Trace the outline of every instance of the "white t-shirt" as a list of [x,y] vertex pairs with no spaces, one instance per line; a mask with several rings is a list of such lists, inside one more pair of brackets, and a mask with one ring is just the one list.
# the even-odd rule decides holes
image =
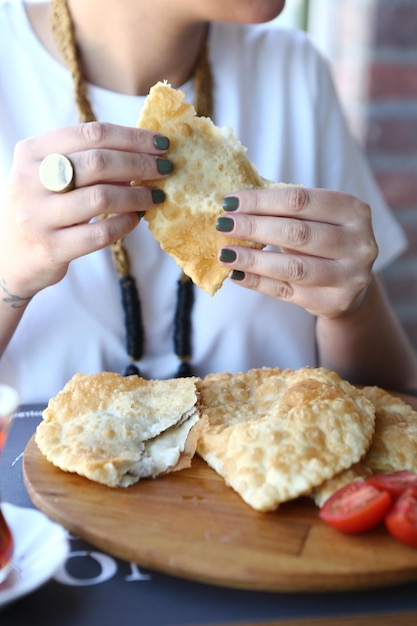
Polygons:
[[[383,267],[405,248],[405,237],[388,210],[361,154],[347,130],[326,64],[313,48],[306,35],[265,25],[255,26],[213,24],[209,36],[209,48],[214,78],[214,119],[217,125],[231,126],[264,177],[278,181],[300,183],[308,187],[324,187],[348,191],[371,204],[380,252],[377,267]],[[30,304],[0,363],[0,381],[14,385],[19,390],[23,402],[46,402],[77,372],[91,373],[103,370],[122,371],[128,363],[118,280],[107,249],[73,261],[66,276],[60,283],[37,294]],[[193,364],[197,375],[226,370],[234,372],[262,366],[298,367],[316,364],[315,319],[299,307],[264,296],[227,281],[213,298],[196,288],[193,315]],[[4,0],[0,4],[0,194],[10,170],[14,145],[18,140],[49,129],[78,123],[70,73],[42,47],[30,27],[21,0]],[[173,349],[173,321],[179,270],[172,259],[162,252],[148,231],[144,221],[125,240],[131,259],[131,269],[140,289],[146,340],[145,355],[140,366],[144,376],[164,379],[173,375],[179,365]],[[131,126],[136,124],[144,98],[123,95],[90,86],[89,95],[98,119]],[[192,101],[192,80],[183,86],[188,100]]]

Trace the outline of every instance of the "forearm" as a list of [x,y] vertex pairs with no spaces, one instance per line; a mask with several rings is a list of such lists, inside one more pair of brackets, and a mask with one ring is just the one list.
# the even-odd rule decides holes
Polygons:
[[371,385],[375,384],[388,389],[407,390],[417,389],[417,356],[398,321],[392,312],[383,289],[378,278],[374,276],[365,296],[359,307],[351,314],[334,319],[317,318],[317,329],[318,356],[320,365],[336,371],[344,378],[354,383]]
[[4,283],[0,281],[0,357],[2,356],[16,329],[31,298],[22,298],[8,291]]

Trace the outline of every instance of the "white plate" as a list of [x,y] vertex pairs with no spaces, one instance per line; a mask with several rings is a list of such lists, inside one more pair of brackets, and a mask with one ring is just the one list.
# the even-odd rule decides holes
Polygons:
[[0,586],[0,608],[39,587],[52,577],[55,572],[66,558],[69,552],[69,543],[66,530],[39,511],[34,509],[18,507],[9,503],[2,502],[1,506],[4,516],[12,531],[14,542],[14,554],[11,573]]

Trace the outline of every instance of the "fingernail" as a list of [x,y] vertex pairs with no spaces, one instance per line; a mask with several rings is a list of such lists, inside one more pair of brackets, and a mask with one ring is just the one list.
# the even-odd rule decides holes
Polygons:
[[241,271],[237,270],[233,270],[232,274],[231,274],[230,278],[237,281],[242,281],[245,277],[245,273]]
[[154,138],[154,145],[156,149],[161,150],[166,150],[168,149],[170,145],[170,141],[168,137],[161,135],[155,135]]
[[161,174],[169,174],[171,173],[173,169],[173,165],[171,161],[167,159],[163,159],[159,158],[156,160],[158,172]]
[[164,191],[160,189],[153,189],[151,192],[152,200],[154,204],[159,204],[163,202],[164,202],[166,196]]
[[223,210],[228,211],[234,211],[238,209],[239,205],[239,199],[236,197],[231,196],[233,197],[228,197],[224,198],[222,202],[222,206]]
[[219,260],[222,262],[232,262],[236,260],[237,256],[236,252],[233,250],[224,248],[220,250]]
[[233,230],[234,226],[234,220],[228,217],[219,217],[216,221],[216,230],[218,231],[225,232],[229,232]]

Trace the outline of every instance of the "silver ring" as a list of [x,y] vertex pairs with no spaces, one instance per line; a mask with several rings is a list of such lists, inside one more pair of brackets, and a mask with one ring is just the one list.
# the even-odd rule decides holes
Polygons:
[[39,174],[42,185],[48,190],[58,193],[63,193],[69,191],[74,188],[74,179],[75,173],[73,165],[69,158],[64,155],[56,153],[53,153],[46,156],[41,162],[39,170]]

